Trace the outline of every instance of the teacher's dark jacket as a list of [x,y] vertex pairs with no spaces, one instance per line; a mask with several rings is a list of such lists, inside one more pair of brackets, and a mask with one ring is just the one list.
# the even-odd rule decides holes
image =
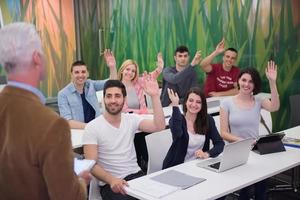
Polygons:
[[[187,123],[185,119],[184,115],[182,115],[178,107],[174,105],[172,116],[169,121],[169,125],[172,133],[173,142],[164,160],[163,165],[163,169],[177,165],[183,163],[186,155],[189,141],[189,136],[187,130]],[[215,125],[214,119],[208,114],[208,120],[209,126],[208,131],[205,135],[205,141],[202,150],[209,153],[211,157],[215,157],[219,155],[223,150],[224,146],[224,142],[222,138],[221,138]],[[214,148],[210,149],[209,145],[211,139],[213,143],[213,147]]]

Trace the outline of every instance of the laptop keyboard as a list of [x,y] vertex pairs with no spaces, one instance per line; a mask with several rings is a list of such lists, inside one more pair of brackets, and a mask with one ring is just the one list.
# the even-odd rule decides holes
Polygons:
[[197,163],[197,166],[201,167],[210,166],[217,163],[220,163],[220,157],[216,158],[214,158],[204,161]]
[[220,162],[219,162],[209,165],[211,167],[218,170],[220,167]]

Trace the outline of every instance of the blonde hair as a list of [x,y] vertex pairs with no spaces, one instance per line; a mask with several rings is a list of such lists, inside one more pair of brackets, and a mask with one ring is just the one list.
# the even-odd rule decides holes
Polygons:
[[136,72],[134,77],[132,81],[136,82],[138,78],[139,74],[139,69],[138,65],[134,60],[130,59],[126,60],[122,63],[122,64],[118,71],[118,78],[121,82],[122,80],[123,76],[122,74],[125,69],[128,65],[135,65],[136,69]]

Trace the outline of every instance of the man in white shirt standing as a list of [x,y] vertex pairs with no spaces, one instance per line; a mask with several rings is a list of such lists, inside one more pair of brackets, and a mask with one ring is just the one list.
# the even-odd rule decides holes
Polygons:
[[114,199],[112,200],[135,199],[127,195],[123,185],[127,185],[127,181],[144,175],[137,163],[136,154],[133,141],[136,132],[154,132],[159,131],[165,128],[165,122],[164,115],[159,96],[159,88],[156,80],[155,80],[149,75],[144,75],[144,89],[147,94],[151,96],[153,104],[153,119],[144,119],[140,116],[135,114],[122,113],[122,109],[126,98],[126,90],[124,85],[118,80],[108,80],[104,86],[104,96],[105,112],[99,117],[87,124],[83,138],[85,158],[98,161],[91,171],[94,176],[99,180],[99,184],[101,188],[101,195],[103,200]]

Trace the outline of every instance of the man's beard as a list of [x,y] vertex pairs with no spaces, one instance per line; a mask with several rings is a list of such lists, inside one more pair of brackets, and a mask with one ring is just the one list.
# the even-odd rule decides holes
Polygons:
[[107,104],[105,104],[105,108],[108,113],[112,115],[116,115],[120,113],[122,110],[124,105],[124,101],[120,106],[121,107],[115,107],[115,109],[111,109]]

